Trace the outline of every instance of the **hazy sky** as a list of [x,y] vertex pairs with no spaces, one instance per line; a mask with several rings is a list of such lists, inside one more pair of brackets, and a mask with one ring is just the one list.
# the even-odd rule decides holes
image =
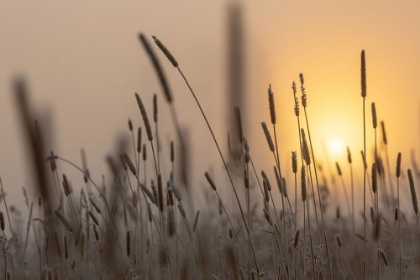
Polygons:
[[[127,121],[130,116],[136,127],[142,123],[133,92],[138,92],[146,102],[151,115],[152,94],[156,92],[159,98],[162,141],[167,152],[169,140],[174,138],[171,122],[156,75],[137,38],[139,32],[158,36],[174,54],[198,95],[218,137],[225,147],[226,70],[227,8],[229,1],[4,1],[0,2],[0,126],[1,136],[0,155],[0,174],[12,200],[21,197],[20,186],[30,187],[31,182],[25,163],[24,145],[19,128],[10,87],[11,78],[17,73],[25,74],[29,82],[33,103],[40,109],[49,110],[53,119],[55,153],[80,163],[80,148],[85,148],[93,179],[97,180],[108,171],[103,157],[113,149],[117,134],[128,133]],[[352,149],[354,161],[360,164],[362,144],[362,99],[360,95],[360,50],[366,49],[368,78],[367,123],[371,129],[370,103],[376,102],[379,120],[384,120],[387,128],[391,166],[393,171],[397,152],[402,151],[407,169],[410,149],[419,150],[419,99],[417,82],[420,68],[420,1],[281,1],[243,1],[246,60],[246,84],[248,111],[244,118],[247,124],[247,134],[258,168],[272,168],[273,163],[260,127],[261,121],[269,122],[267,99],[267,88],[270,83],[276,96],[281,152],[285,170],[290,170],[288,159],[291,151],[298,149],[296,121],[293,113],[292,80],[298,81],[299,72],[304,72],[308,99],[308,111],[313,141],[320,158],[322,154],[321,144],[335,138]],[[180,113],[180,119],[188,128],[193,144],[193,156],[199,163],[193,167],[196,182],[202,180],[204,172],[212,165],[217,174],[221,174],[221,163],[193,99],[175,69],[161,56],[162,61],[174,93],[175,105]],[[81,176],[65,168],[74,177],[74,185],[82,184]],[[346,157],[344,153],[331,156],[345,165]],[[372,147],[373,133],[368,131],[368,148]]]

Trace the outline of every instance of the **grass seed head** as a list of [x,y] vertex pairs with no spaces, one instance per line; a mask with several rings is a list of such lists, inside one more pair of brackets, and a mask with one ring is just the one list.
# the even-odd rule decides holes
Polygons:
[[265,122],[263,122],[261,123],[266,139],[268,144],[271,152],[274,152],[275,151],[274,146],[274,144],[270,133]]
[[240,108],[239,107],[235,107],[234,109],[236,125],[237,126],[238,138],[239,142],[242,143],[243,141],[243,132],[241,116]]
[[67,237],[68,236],[64,235],[64,250],[65,254],[64,254],[66,259],[70,258],[69,257],[69,253],[68,242]]
[[387,266],[388,268],[389,264],[389,261],[385,252],[381,249],[380,250],[380,256],[383,261],[386,267]]
[[158,192],[159,208],[160,212],[163,212],[164,206],[163,188],[162,177],[160,173],[158,175]]
[[271,192],[272,189],[271,186],[270,182],[267,175],[266,174],[264,170],[263,171],[262,169],[261,174],[264,180],[265,178],[267,182],[267,187],[269,192]]
[[200,213],[199,209],[196,214],[193,226],[193,231],[194,233],[197,227]]
[[208,182],[213,190],[216,191],[216,186],[210,176],[208,172],[205,172],[205,176]]
[[179,190],[175,184],[176,183],[171,182],[171,183],[170,187],[177,200],[180,202],[182,199],[182,198],[181,194]]
[[269,201],[269,194],[267,179],[265,178],[263,179],[264,193],[264,197],[266,202],[268,203]]
[[342,176],[342,174],[340,166],[338,162],[336,162],[336,166],[338,175],[341,176]]
[[338,234],[334,237],[336,237],[336,240],[339,247],[342,247],[342,242],[341,238],[339,234]]
[[147,159],[147,153],[146,146],[147,145],[143,144],[143,161],[145,162]]
[[412,201],[414,211],[416,215],[417,215],[419,211],[417,198],[416,191],[412,174],[411,169],[409,169],[407,170],[408,176],[410,189]]
[[306,170],[304,166],[302,166],[301,171],[301,191],[302,201],[305,202],[307,197],[306,179]]
[[170,52],[163,44],[159,39],[154,36],[151,37],[155,40],[154,41],[159,48],[164,54],[172,64],[176,69],[179,65],[175,58],[174,57]]
[[297,247],[299,243],[300,229],[298,229],[295,234],[294,241],[294,248],[298,248]]
[[133,125],[131,120],[129,117],[128,122],[128,126],[130,131],[133,131]]
[[387,144],[387,136],[385,128],[384,121],[381,121],[382,135],[383,142],[386,146]]
[[366,63],[365,52],[363,49],[361,52],[361,96],[364,98],[366,98],[367,94],[366,75]]
[[311,160],[309,148],[308,142],[303,128],[301,128],[301,133],[303,149],[303,157],[307,165],[309,165],[311,164]]
[[69,220],[67,219],[61,211],[57,210],[54,211],[54,212],[58,219],[59,219],[69,232],[73,232],[73,227]]
[[304,77],[302,73],[300,73],[299,76],[301,86],[300,87],[302,96],[301,97],[302,106],[305,108],[307,107],[307,102],[306,91],[304,85]]
[[130,230],[127,230],[126,235],[126,252],[128,257],[130,257],[131,253],[131,235]]
[[292,151],[292,169],[293,173],[295,173],[296,174],[298,169],[297,158],[297,153],[296,151]]
[[157,203],[153,194],[147,187],[142,184],[141,183],[141,187],[147,196],[153,204],[156,204]]
[[168,103],[172,103],[172,101],[173,101],[171,92],[166,78],[160,63],[147,38],[141,33],[140,32],[139,37],[139,38],[143,46],[154,66],[154,67],[159,79],[162,86],[165,97]]
[[298,117],[299,117],[300,112],[299,109],[299,104],[297,96],[297,92],[296,85],[295,81],[292,82],[292,87],[294,98],[295,103],[294,108],[295,116]]
[[347,159],[349,164],[352,164],[352,159],[350,149],[351,148],[347,147]]
[[0,211],[0,228],[4,233],[5,227],[5,222],[4,215],[2,211]]
[[371,107],[372,112],[372,116],[373,128],[376,129],[377,127],[377,116],[376,107],[374,102],[372,102]]
[[178,203],[178,208],[183,218],[186,218],[186,213],[183,205],[181,201]]
[[175,220],[174,211],[172,206],[171,206],[167,208],[168,214],[168,220],[167,218],[168,224],[168,232],[169,236],[173,236],[176,232],[176,227]]
[[377,172],[376,163],[373,163],[372,166],[372,176],[371,174],[372,178],[372,190],[375,194],[377,191],[378,186],[377,183]]
[[269,106],[271,122],[272,124],[276,124],[276,113],[275,109],[274,94],[271,89],[271,83],[268,88],[268,96]]
[[65,195],[68,196],[70,195],[70,188],[68,180],[65,174],[63,174],[63,187]]
[[149,142],[153,140],[153,136],[151,127],[147,113],[144,105],[143,102],[140,97],[136,92],[135,95],[135,96],[141,113],[146,130]]
[[142,128],[140,127],[138,127],[137,140],[137,153],[141,153],[142,141]]
[[399,178],[401,174],[401,156],[402,158],[401,152],[399,152],[397,157],[396,172],[396,177]]
[[156,124],[158,120],[158,111],[157,96],[155,93],[153,96],[153,119]]
[[127,153],[123,153],[123,157],[124,161],[130,170],[133,175],[134,175],[135,177],[137,172],[135,167],[133,163]]
[[371,223],[374,224],[375,222],[375,211],[373,207],[370,207],[370,213]]
[[128,171],[128,168],[125,160],[123,154],[120,154],[120,158],[122,166],[124,171]]
[[99,225],[99,222],[97,218],[93,212],[89,210],[89,212],[88,210],[89,215],[92,219],[96,225]]

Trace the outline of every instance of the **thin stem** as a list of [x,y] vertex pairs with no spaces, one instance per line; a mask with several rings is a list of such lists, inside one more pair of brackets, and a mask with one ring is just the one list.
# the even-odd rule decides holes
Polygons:
[[309,127],[309,123],[306,109],[305,105],[304,110],[307,127],[308,136],[311,149],[311,153],[314,164],[314,169],[316,181],[318,196],[318,198],[320,206],[321,217],[323,229],[324,237],[324,241],[326,246],[327,260],[328,267],[330,276],[330,280],[332,280],[332,272],[330,260],[329,249],[327,237],[325,221],[324,216],[324,212],[323,205],[320,193],[319,183],[317,171],[315,155],[314,154],[310,131]]
[[[179,67],[177,67],[178,70],[180,74],[184,80],[193,96],[199,108],[211,134],[214,142],[217,148],[219,154],[221,158],[226,171],[230,181],[232,187],[239,207],[241,214],[247,233],[249,241],[250,242],[252,247],[253,247],[251,238],[249,228],[246,222],[246,220],[240,201],[230,173],[227,165],[215,136],[207,118],[194,92],[192,89],[183,73]],[[260,278],[259,274],[260,272],[255,254],[255,250],[253,248],[254,261],[256,266],[258,277],[259,280]]]
[[[363,279],[365,280],[366,278],[366,270],[367,262],[366,264],[367,254],[367,235],[366,237],[367,225],[366,220],[364,220],[364,241],[363,239],[364,245],[363,268]],[[363,123],[364,143],[364,155],[366,161],[366,123],[365,118],[366,120],[365,111],[365,97],[363,97]],[[365,218],[366,216],[366,168],[364,168],[364,208],[363,213]]]

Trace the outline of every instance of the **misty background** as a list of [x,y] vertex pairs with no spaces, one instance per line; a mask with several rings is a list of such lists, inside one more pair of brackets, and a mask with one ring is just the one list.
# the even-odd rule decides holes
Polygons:
[[[391,166],[393,171],[397,152],[403,152],[403,169],[408,168],[410,151],[419,148],[419,99],[417,82],[420,65],[420,3],[415,1],[397,2],[335,1],[312,2],[268,1],[263,3],[255,1],[154,1],[60,1],[4,1],[0,3],[0,144],[0,174],[9,199],[14,203],[23,203],[21,186],[31,190],[32,181],[11,89],[11,80],[17,74],[24,75],[28,82],[33,104],[40,111],[47,112],[54,132],[53,146],[56,153],[77,163],[81,162],[80,149],[85,149],[91,176],[97,182],[108,172],[104,156],[113,151],[118,135],[129,135],[127,122],[130,117],[136,127],[143,124],[133,93],[139,92],[151,116],[153,92],[158,95],[160,130],[163,154],[169,155],[169,140],[176,140],[169,113],[153,68],[137,38],[139,32],[157,36],[175,56],[197,94],[223,149],[227,150],[227,131],[230,126],[229,44],[232,35],[229,31],[229,8],[234,2],[239,6],[242,22],[242,90],[244,94],[242,120],[257,169],[272,170],[273,162],[261,129],[261,121],[269,122],[267,88],[270,83],[276,99],[280,153],[285,173],[290,174],[290,152],[298,149],[297,129],[293,109],[292,80],[298,81],[298,74],[304,72],[312,136],[317,154],[322,158],[321,142],[336,136],[352,149],[354,161],[361,165],[360,150],[362,146],[362,99],[360,95],[360,50],[366,49],[368,90],[367,104],[376,103],[379,120],[384,120],[387,128]],[[188,131],[194,163],[191,171],[193,184],[199,188],[204,181],[204,172],[210,168],[223,179],[222,164],[198,108],[175,68],[158,52],[171,86],[180,121]],[[82,175],[67,167],[62,169],[72,179],[73,187],[83,186]],[[346,164],[344,154],[331,155],[332,159]],[[367,113],[367,127],[371,128],[371,116]],[[373,134],[369,130],[368,141],[372,142]],[[37,195],[30,191],[30,199]]]

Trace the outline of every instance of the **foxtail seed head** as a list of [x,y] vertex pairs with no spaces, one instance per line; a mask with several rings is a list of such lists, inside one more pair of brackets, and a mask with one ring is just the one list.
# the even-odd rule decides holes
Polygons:
[[131,120],[129,117],[128,122],[128,126],[130,131],[133,131],[133,125]]
[[141,127],[138,127],[137,142],[137,153],[141,153],[142,141],[142,131]]
[[131,253],[131,235],[130,230],[127,230],[126,237],[126,252],[128,257],[130,257]]
[[268,97],[270,113],[271,121],[272,124],[276,124],[276,113],[275,109],[274,94],[271,89],[271,83],[268,88]]
[[158,111],[157,96],[155,93],[153,96],[153,118],[155,123],[157,122],[158,118]]
[[128,167],[135,177],[137,172],[135,167],[133,163],[127,153],[123,153],[123,156],[124,160],[126,163]]
[[292,82],[292,87],[294,98],[295,103],[294,110],[296,116],[298,117],[299,115],[299,104],[298,99],[296,95],[297,94],[296,85],[295,81]]
[[299,76],[300,81],[301,85],[300,87],[302,95],[301,98],[302,105],[305,109],[307,106],[307,102],[306,91],[304,85],[304,77],[302,73],[300,73]]
[[377,127],[377,117],[376,106],[374,102],[372,102],[371,107],[372,112],[372,116],[373,128],[376,129]]
[[351,164],[352,164],[352,160],[351,153],[349,147],[347,147],[347,155],[348,163]]
[[298,248],[297,247],[299,243],[299,241],[300,229],[298,229],[295,234],[294,241],[294,248]]
[[366,75],[366,63],[365,52],[366,51],[362,50],[361,55],[361,96],[364,98],[366,98],[367,94]]
[[178,208],[183,218],[186,218],[186,212],[183,206],[182,202],[179,202],[178,204]]
[[340,166],[338,162],[336,162],[336,166],[337,170],[339,176],[342,176],[342,174]]
[[213,190],[216,191],[216,186],[213,181],[208,172],[205,172],[205,176],[208,182]]
[[339,234],[338,234],[334,237],[336,237],[336,240],[339,247],[342,247],[342,242],[341,238]]
[[309,165],[311,164],[311,160],[309,148],[306,136],[303,128],[301,128],[302,141],[303,147],[303,156],[305,161],[307,165]]
[[149,142],[153,140],[153,136],[151,127],[147,113],[144,105],[140,97],[136,92],[135,95],[135,96],[141,113],[146,130]]
[[63,174],[63,187],[65,195],[68,196],[70,195],[70,189],[68,180],[65,174]]
[[417,198],[416,191],[413,178],[412,175],[411,169],[409,169],[407,170],[409,182],[411,195],[412,199],[413,208],[416,215],[417,215],[419,211]]
[[261,124],[268,144],[271,152],[274,152],[275,151],[274,146],[274,144],[270,133],[265,122],[262,122]]
[[164,206],[163,188],[163,186],[162,177],[160,173],[157,175],[158,187],[158,194],[159,208],[160,212],[163,212]]
[[380,250],[380,256],[383,261],[386,267],[387,266],[388,268],[389,264],[389,261],[385,252],[381,249]]
[[297,153],[296,151],[292,151],[292,167],[293,173],[295,173],[296,175],[298,167],[297,162]]
[[161,42],[161,41],[154,36],[152,36],[153,39],[156,44],[168,59],[176,69],[179,65],[175,58],[174,57],[169,51]]
[[4,215],[2,211],[0,211],[0,228],[4,233],[5,227],[5,222]]
[[264,170],[263,171],[262,169],[261,174],[264,179],[266,179],[267,183],[268,192],[269,190],[271,193],[271,185],[267,176]]
[[399,178],[401,174],[401,159],[402,155],[401,152],[399,152],[397,158],[396,173],[396,177]]
[[139,37],[139,38],[142,44],[154,66],[163,89],[167,102],[170,103],[172,102],[172,95],[168,84],[164,73],[159,60],[158,59],[149,43],[148,39],[141,33],[140,32]]
[[382,132],[383,140],[384,144],[387,145],[387,136],[385,128],[384,121],[381,121]]
[[243,133],[242,124],[240,108],[239,107],[235,107],[234,110],[236,125],[237,126],[238,138],[239,142],[242,143],[243,139]]
[[302,201],[305,202],[307,197],[306,179],[306,170],[304,166],[302,166],[301,171],[301,183]]
[[266,202],[268,203],[269,201],[269,192],[267,184],[267,179],[265,178],[263,179],[264,193],[264,197]]
[[372,190],[375,194],[377,191],[377,172],[376,163],[373,163],[372,166]]

